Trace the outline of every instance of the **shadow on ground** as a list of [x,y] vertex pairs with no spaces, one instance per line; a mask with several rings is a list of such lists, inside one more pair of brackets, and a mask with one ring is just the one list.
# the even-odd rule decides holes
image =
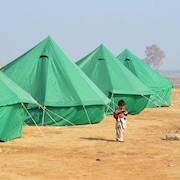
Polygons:
[[93,140],[98,141],[96,140],[100,141],[98,140],[103,141],[112,142],[116,142],[116,140],[112,140],[108,139],[100,138],[86,137],[80,137],[80,139],[91,140]]

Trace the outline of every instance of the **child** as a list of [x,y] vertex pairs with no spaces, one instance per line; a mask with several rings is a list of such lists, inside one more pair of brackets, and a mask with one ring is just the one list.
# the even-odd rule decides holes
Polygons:
[[119,100],[118,104],[119,108],[115,110],[114,115],[115,120],[116,118],[116,140],[120,142],[124,142],[124,141],[123,134],[124,136],[124,131],[126,128],[126,120],[125,116],[129,115],[128,114],[127,110],[125,108],[125,101],[123,100]]

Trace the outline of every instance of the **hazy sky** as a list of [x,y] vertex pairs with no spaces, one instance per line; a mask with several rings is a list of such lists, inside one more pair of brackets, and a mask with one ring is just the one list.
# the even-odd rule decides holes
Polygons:
[[180,9],[180,0],[101,0],[17,0],[0,0],[0,64],[6,64],[18,57],[50,35],[53,39],[70,59],[75,62],[83,57],[99,46],[100,44],[104,44],[115,56],[119,55],[125,48],[127,48],[141,59],[145,58],[145,47],[148,45],[156,44],[164,51],[166,55],[162,69],[168,69],[173,70],[180,69]]

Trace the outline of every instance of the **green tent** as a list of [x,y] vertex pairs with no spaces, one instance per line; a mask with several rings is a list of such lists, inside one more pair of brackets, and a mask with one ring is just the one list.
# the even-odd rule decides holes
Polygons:
[[[43,107],[44,105],[44,110],[34,107],[27,107],[38,125],[51,125],[55,126],[72,125],[76,125],[93,123],[97,123],[104,119],[104,110],[107,105],[110,101],[101,91],[65,54],[52,39],[49,35],[47,38],[46,38],[34,47],[16,59],[5,66],[3,70],[6,75],[32,95],[32,97],[38,101]],[[34,125],[31,119],[27,119],[26,123],[30,125]]]
[[21,136],[23,123],[27,116],[26,105],[28,103],[38,106],[38,103],[26,92],[11,80],[0,71],[0,92],[1,96],[0,103],[0,141],[8,141],[12,139],[17,138]]
[[147,87],[132,73],[119,62],[118,62],[116,58],[104,45],[100,45],[100,46],[83,58],[76,62],[77,66],[82,69],[93,82],[103,91],[105,95],[111,99],[111,111],[110,109],[106,112],[110,114],[117,108],[117,103],[119,99],[124,99],[126,102],[126,107],[130,114],[136,114],[143,110],[146,106],[149,98],[152,93],[152,91]]
[[120,53],[121,54],[117,56],[117,59],[121,62],[140,80],[155,93],[151,96],[147,105],[147,107],[167,106],[169,106],[171,103],[171,91],[173,86],[172,85],[167,79],[162,76],[143,61],[140,59],[127,49],[126,49]]

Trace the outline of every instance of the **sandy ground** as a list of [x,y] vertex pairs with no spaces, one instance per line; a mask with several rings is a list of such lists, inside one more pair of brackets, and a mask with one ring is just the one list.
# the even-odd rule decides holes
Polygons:
[[172,93],[172,107],[167,107],[146,109],[139,114],[132,116],[128,116],[128,126],[125,133],[125,143],[115,142],[115,121],[112,116],[106,116],[102,122],[98,124],[68,127],[40,127],[40,131],[37,127],[24,126],[23,130],[22,137],[5,143],[0,142],[0,180],[57,180],[62,179],[71,180],[75,179],[90,180],[94,179],[99,180],[103,179],[108,180],[165,180],[173,180],[180,179],[180,141],[176,140],[165,140],[166,134],[176,132],[180,127],[180,89],[175,88]]

